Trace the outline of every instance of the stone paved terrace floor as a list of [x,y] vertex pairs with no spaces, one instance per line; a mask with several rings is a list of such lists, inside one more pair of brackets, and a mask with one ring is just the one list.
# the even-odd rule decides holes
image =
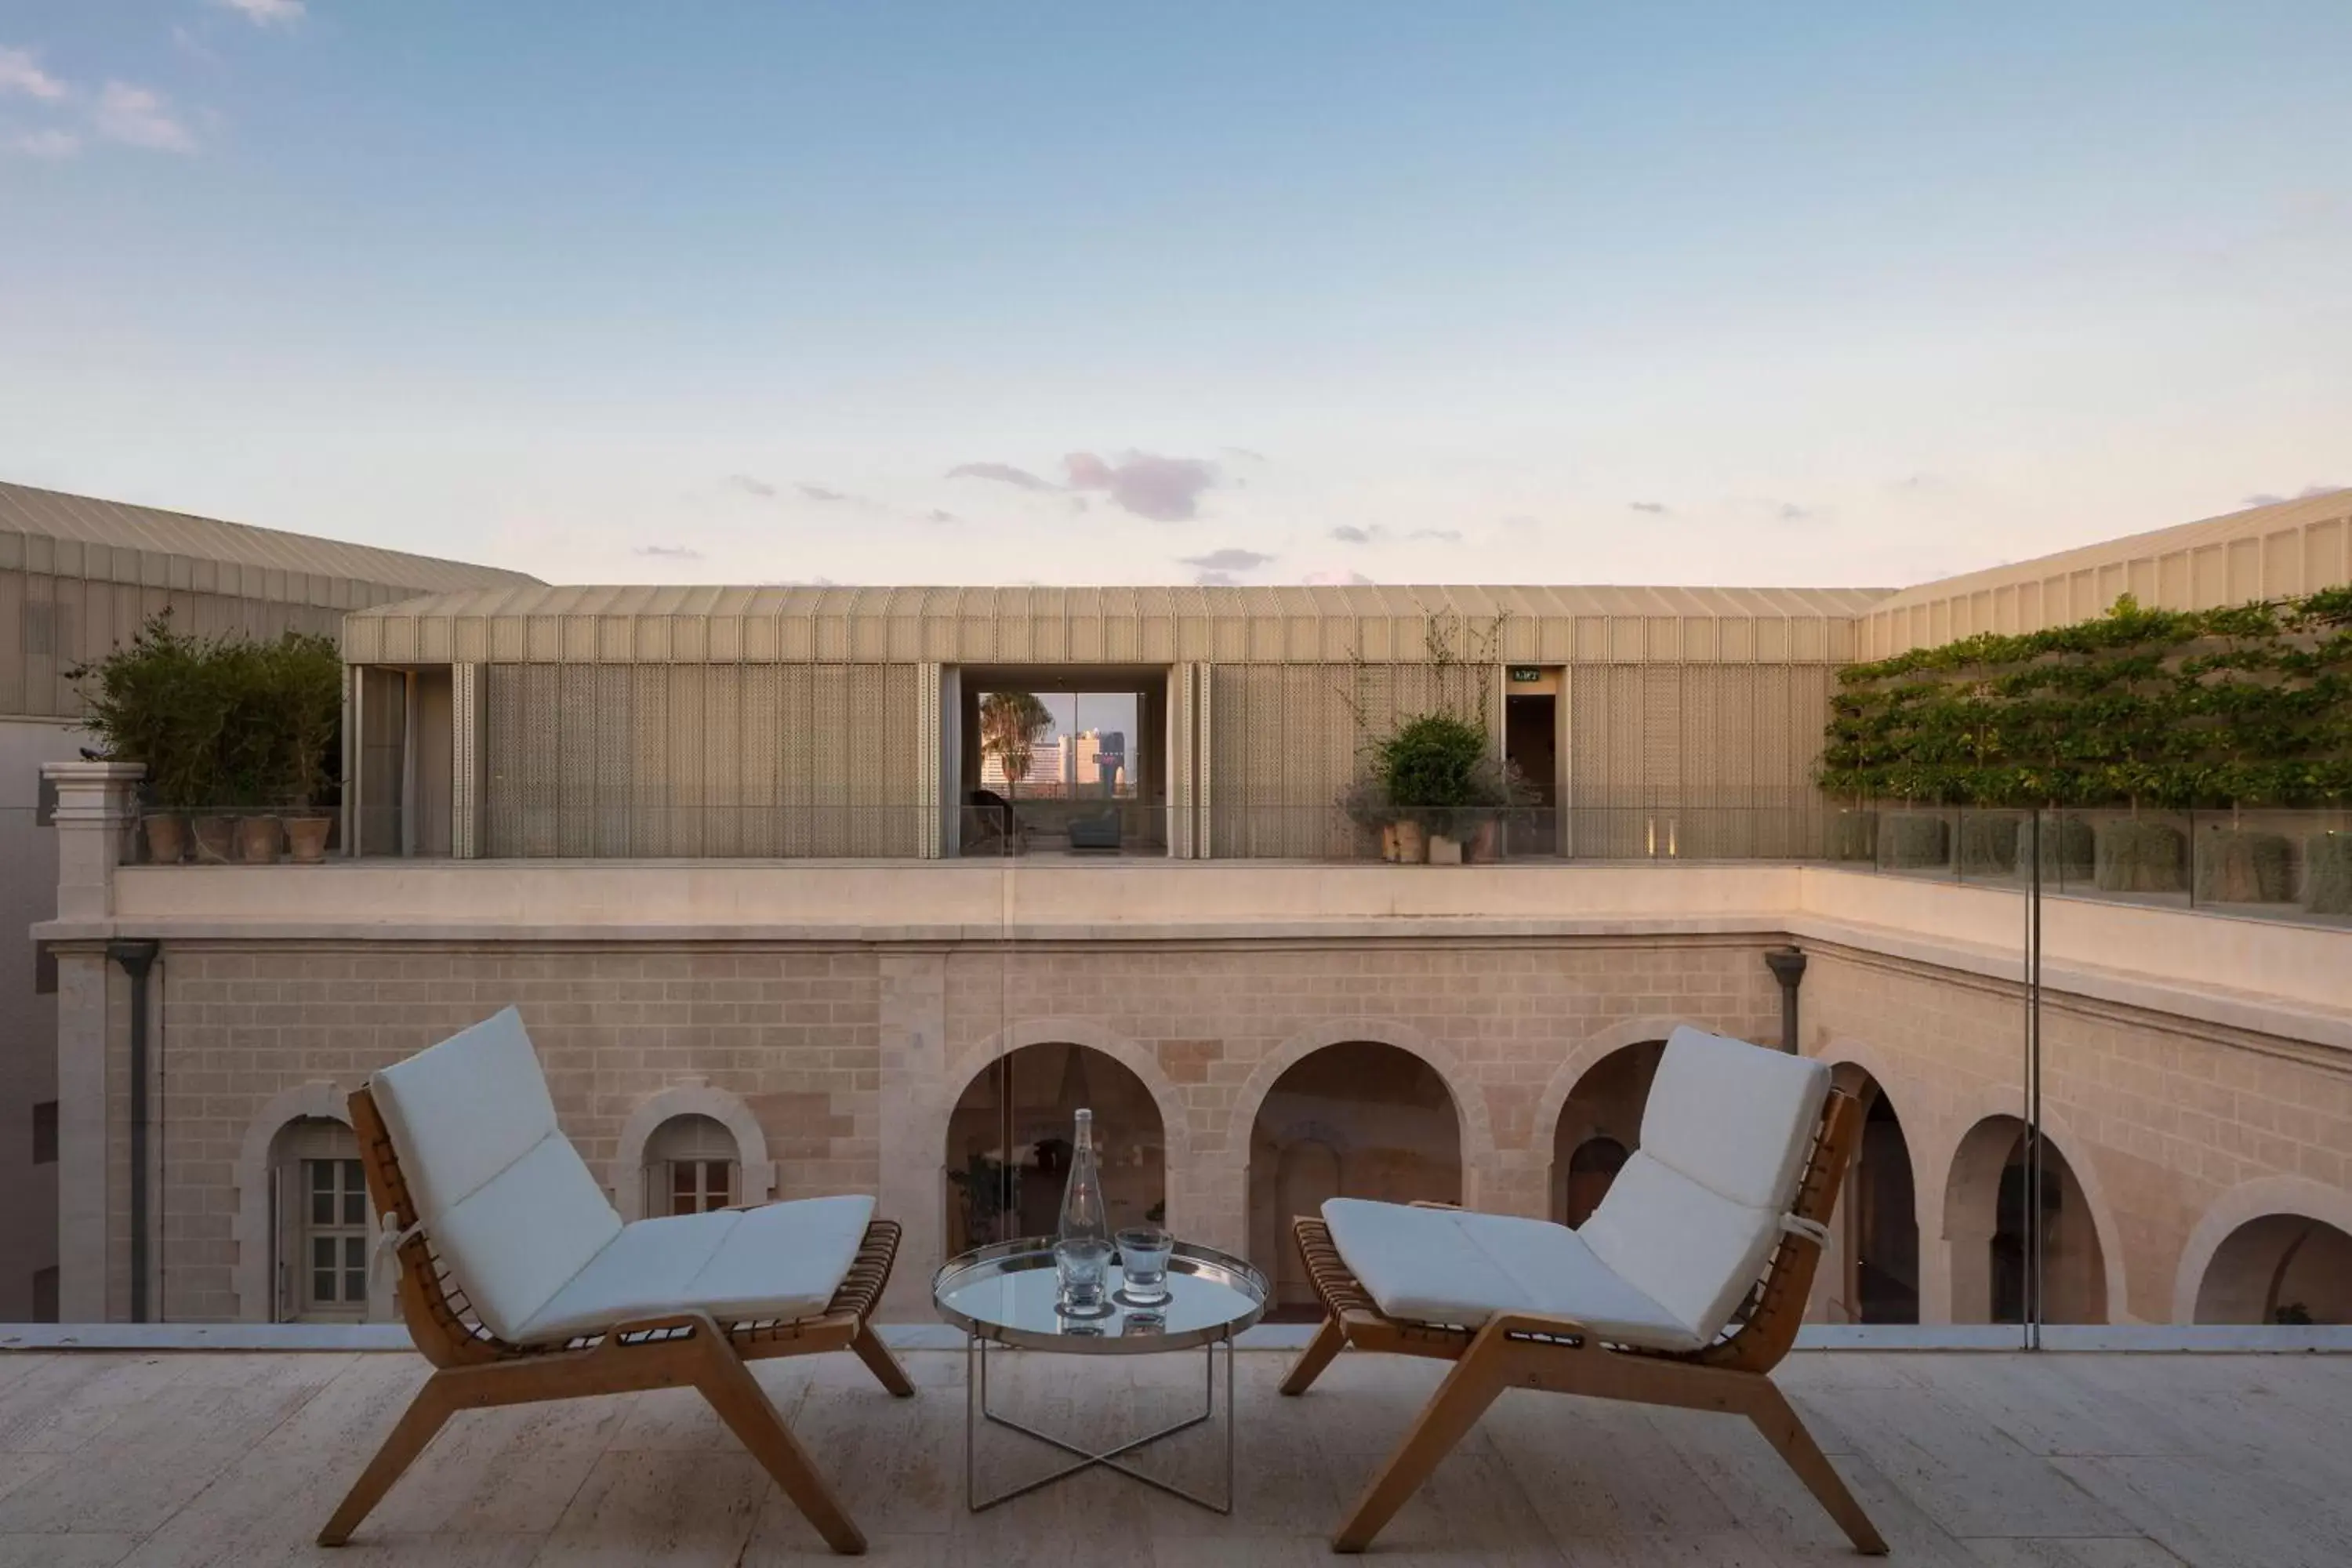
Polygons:
[[[803,1521],[692,1394],[671,1392],[459,1416],[346,1549],[320,1552],[308,1541],[425,1372],[405,1353],[0,1353],[0,1563],[11,1568],[185,1564],[499,1565],[775,1564],[830,1560]],[[1906,1563],[2109,1567],[2352,1564],[2352,1357],[1832,1352],[1793,1355],[1780,1377]],[[1345,1355],[1304,1400],[1276,1397],[1282,1354],[1240,1356],[1244,1441],[1238,1514],[1225,1521],[1098,1471],[975,1517],[961,1497],[962,1356],[936,1351],[906,1354],[919,1396],[890,1401],[846,1354],[767,1363],[758,1373],[840,1489],[885,1563],[1104,1563],[1137,1568],[1328,1563],[1324,1535],[1440,1373],[1433,1363]],[[1404,1563],[1777,1565],[1857,1561],[1759,1438],[1733,1418],[1507,1394],[1380,1542],[1374,1558]],[[1014,1414],[1101,1430],[1174,1414],[1200,1384],[1191,1355],[1087,1362],[1013,1354],[992,1379]],[[1045,1455],[1016,1435],[990,1429],[989,1479],[1034,1472]],[[1162,1453],[1171,1474],[1208,1485],[1216,1470],[1206,1428]]]

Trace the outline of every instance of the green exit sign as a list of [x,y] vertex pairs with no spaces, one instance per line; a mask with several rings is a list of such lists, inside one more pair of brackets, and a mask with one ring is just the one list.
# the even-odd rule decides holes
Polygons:
[[1515,683],[1535,683],[1541,680],[1543,673],[1540,668],[1534,667],[1511,667],[1509,670],[1509,679]]

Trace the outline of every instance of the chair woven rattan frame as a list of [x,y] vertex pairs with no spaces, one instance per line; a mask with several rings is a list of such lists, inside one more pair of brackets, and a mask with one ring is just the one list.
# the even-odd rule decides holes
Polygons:
[[836,1552],[860,1553],[866,1542],[745,1364],[751,1360],[852,1349],[890,1394],[910,1397],[914,1388],[868,1321],[888,1279],[900,1237],[896,1222],[871,1222],[848,1271],[823,1314],[790,1321],[720,1323],[700,1311],[615,1324],[601,1334],[543,1345],[515,1345],[492,1334],[469,1314],[467,1298],[416,1224],[415,1203],[372,1092],[363,1087],[348,1100],[371,1200],[406,1236],[397,1247],[399,1303],[415,1347],[436,1369],[317,1538],[321,1547],[343,1544],[454,1413],[464,1410],[680,1386],[695,1386]]
[[[1447,1360],[1454,1364],[1402,1442],[1374,1476],[1332,1540],[1337,1552],[1362,1552],[1504,1389],[1517,1387],[1748,1416],[1863,1554],[1884,1554],[1887,1545],[1769,1374],[1793,1345],[1822,1250],[1822,1242],[1793,1228],[1783,1233],[1744,1317],[1729,1333],[1698,1351],[1670,1352],[1609,1344],[1572,1320],[1530,1314],[1501,1314],[1476,1330],[1396,1319],[1384,1314],[1342,1258],[1321,1218],[1295,1218],[1296,1240],[1328,1316],[1281,1385],[1284,1395],[1303,1394],[1344,1347]],[[1828,1098],[1791,1213],[1801,1221],[1826,1226],[1860,1137],[1864,1115],[1855,1099],[1834,1089]]]

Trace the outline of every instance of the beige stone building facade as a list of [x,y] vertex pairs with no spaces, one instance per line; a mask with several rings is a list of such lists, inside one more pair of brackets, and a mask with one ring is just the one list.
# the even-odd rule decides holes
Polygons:
[[56,1016],[47,963],[38,960],[27,930],[52,911],[58,864],[40,781],[43,763],[76,758],[89,738],[77,728],[85,699],[69,672],[131,638],[150,618],[168,611],[177,629],[202,637],[238,635],[267,638],[291,630],[337,637],[347,612],[436,591],[531,581],[516,574],[0,481],[0,1190],[15,1195],[0,1206],[0,1321],[47,1320],[58,1310]]
[[[928,1319],[923,1282],[950,1250],[1050,1216],[1071,1111],[1101,1114],[1115,1209],[1253,1256],[1301,1306],[1280,1222],[1337,1193],[1438,1198],[1574,1221],[1634,1144],[1657,1043],[1684,1023],[1832,1059],[1872,1111],[1814,1311],[1822,1321],[1956,1323],[2049,1321],[2352,1321],[2352,931],[2081,896],[2045,899],[2037,1200],[2026,1180],[2025,891],[1823,865],[1810,773],[1835,665],[1873,649],[1875,592],[1704,590],[632,590],[520,587],[438,595],[353,613],[348,856],[319,867],[125,865],[130,781],[100,763],[58,767],[58,917],[37,930],[57,964],[62,1315],[256,1321],[383,1318],[341,1100],[368,1072],[511,1004],[540,1047],[564,1125],[625,1215],[859,1190],[908,1227],[890,1315]],[[1517,759],[1543,759],[1555,833],[1492,864],[1413,868],[1367,860],[1336,803],[1366,732],[1433,700],[1474,707]],[[971,840],[978,698],[1013,688],[1131,695],[1137,798],[1102,859]],[[2307,563],[2337,521],[2294,513]],[[157,943],[137,996],[121,943]],[[2281,514],[2229,521],[2266,551]]]

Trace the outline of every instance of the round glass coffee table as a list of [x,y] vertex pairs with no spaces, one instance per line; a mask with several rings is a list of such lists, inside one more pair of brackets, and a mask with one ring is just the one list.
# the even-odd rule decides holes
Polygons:
[[[1271,1292],[1266,1278],[1245,1261],[1213,1248],[1178,1241],[1169,1261],[1166,1304],[1146,1310],[1119,1304],[1116,1293],[1124,1282],[1115,1263],[1106,1283],[1112,1309],[1107,1315],[1080,1319],[1061,1312],[1051,1237],[1030,1237],[980,1248],[952,1258],[933,1276],[933,1296],[940,1313],[967,1334],[967,1408],[965,1452],[968,1507],[975,1513],[1099,1465],[1219,1513],[1230,1513],[1234,1494],[1234,1337],[1264,1316]],[[1204,1355],[1204,1403],[1202,1412],[1097,1453],[989,1409],[986,1363],[995,1345],[1061,1354],[1131,1355],[1202,1349]],[[1132,1467],[1124,1458],[1153,1442],[1211,1420],[1216,1405],[1216,1350],[1224,1347],[1224,1489],[1223,1500],[1203,1497]],[[976,1433],[982,1417],[1077,1457],[1076,1462],[983,1500],[977,1490]]]

